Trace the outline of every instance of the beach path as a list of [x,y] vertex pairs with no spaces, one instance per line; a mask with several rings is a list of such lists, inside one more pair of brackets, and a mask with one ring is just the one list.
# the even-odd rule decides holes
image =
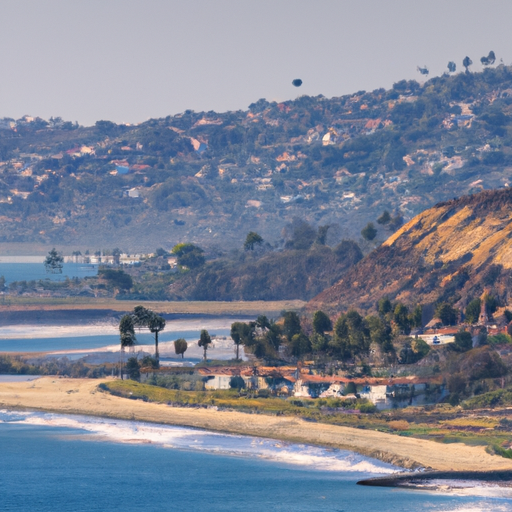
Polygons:
[[468,446],[461,443],[445,444],[395,435],[369,430],[315,423],[292,417],[255,414],[200,408],[181,408],[112,396],[97,388],[104,380],[45,377],[28,382],[0,383],[0,408],[42,410],[65,414],[81,414],[199,428],[213,431],[277,439],[299,443],[311,444],[350,450],[404,467],[416,467],[421,466],[439,470],[471,471],[512,470],[512,460],[488,454],[483,447]]

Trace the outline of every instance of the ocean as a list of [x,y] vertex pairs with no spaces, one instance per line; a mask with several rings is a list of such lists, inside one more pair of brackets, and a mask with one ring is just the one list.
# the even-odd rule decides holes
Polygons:
[[422,491],[362,487],[355,484],[359,479],[393,472],[397,468],[352,453],[249,437],[219,434],[191,429],[117,420],[40,413],[0,411],[0,510],[12,512],[80,512],[103,511],[144,512],[161,511],[253,512],[273,511],[280,512],[400,512],[423,511],[449,512],[512,511],[512,503],[498,494],[491,497],[485,489],[478,490],[471,495],[454,495]]

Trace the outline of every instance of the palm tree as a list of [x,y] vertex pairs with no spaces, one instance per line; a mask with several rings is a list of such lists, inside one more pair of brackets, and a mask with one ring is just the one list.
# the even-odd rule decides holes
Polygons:
[[130,347],[134,345],[136,341],[134,326],[132,315],[124,315],[121,319],[119,324],[120,340],[121,347],[120,352],[120,373],[121,379],[123,378],[122,369],[123,361],[123,357],[124,351],[126,347]]
[[154,333],[155,337],[155,358],[159,364],[158,340],[158,336],[159,332],[165,328],[166,323],[165,319],[161,316],[155,313],[151,312],[151,315],[148,321],[147,325],[150,331],[150,332]]
[[203,329],[200,334],[200,338],[198,342],[199,347],[202,347],[204,351],[204,360],[206,361],[207,357],[207,353],[208,347],[212,342],[211,338],[208,332],[208,331]]

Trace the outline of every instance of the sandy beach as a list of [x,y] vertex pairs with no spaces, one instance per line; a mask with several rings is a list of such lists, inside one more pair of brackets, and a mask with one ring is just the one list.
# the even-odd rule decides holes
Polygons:
[[373,431],[308,422],[298,418],[282,417],[198,408],[180,408],[115,397],[98,389],[101,380],[46,377],[28,382],[12,382],[0,383],[0,407],[10,409],[26,409],[50,411],[66,414],[78,414],[125,419],[199,428],[219,432],[241,434],[350,450],[407,468],[423,467],[444,471],[512,470],[512,461],[488,454],[483,447],[472,447],[461,444],[442,444],[431,441],[415,439]]

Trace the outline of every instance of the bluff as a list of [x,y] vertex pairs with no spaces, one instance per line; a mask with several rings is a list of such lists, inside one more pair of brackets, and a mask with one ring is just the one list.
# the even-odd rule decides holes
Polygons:
[[470,300],[481,295],[485,291],[490,291],[503,305],[509,302],[512,279],[512,189],[507,188],[470,195],[440,203],[416,216],[346,273],[336,284],[322,292],[308,303],[309,310],[323,309],[334,314],[354,306],[363,310],[372,310],[379,299],[384,297],[410,304],[428,304],[447,301],[464,308]]

